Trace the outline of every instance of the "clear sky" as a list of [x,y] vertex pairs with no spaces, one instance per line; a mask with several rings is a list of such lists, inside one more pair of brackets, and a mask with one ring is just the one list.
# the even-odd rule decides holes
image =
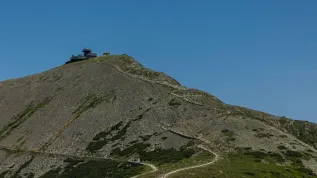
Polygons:
[[142,0],[96,0],[92,1],[74,0],[57,0],[53,1],[33,0],[8,0],[0,3],[0,81],[29,75],[44,71],[60,65],[67,61],[72,54],[79,54],[83,47],[90,47],[99,55],[106,50],[116,54],[128,54],[147,67],[166,73],[188,87],[202,89],[216,96],[226,103],[243,106],[277,115],[290,117],[294,119],[306,120],[317,122],[317,0],[311,0],[268,0],[264,1],[246,0],[160,0],[156,1]]

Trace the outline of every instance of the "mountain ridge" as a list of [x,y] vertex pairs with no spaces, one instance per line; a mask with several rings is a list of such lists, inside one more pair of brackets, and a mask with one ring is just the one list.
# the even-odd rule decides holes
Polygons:
[[[98,157],[119,157],[151,161],[158,165],[176,163],[180,160],[189,159],[198,150],[194,147],[198,138],[202,138],[209,143],[208,147],[219,153],[223,156],[227,153],[240,153],[242,148],[243,154],[259,154],[255,152],[248,153],[250,150],[259,151],[261,155],[276,153],[296,163],[294,166],[312,173],[305,169],[312,169],[316,174],[315,163],[317,155],[317,125],[311,122],[294,120],[243,107],[227,104],[207,92],[196,89],[188,89],[171,77],[161,72],[157,72],[142,65],[133,58],[125,54],[104,56],[61,66],[36,74],[16,79],[0,82],[0,112],[2,113],[0,127],[0,147],[5,148],[12,148],[23,151],[27,149],[45,153]],[[32,174],[43,175],[43,169],[26,166],[28,170],[36,170]],[[170,155],[170,158],[162,162],[157,155]],[[18,168],[9,169],[13,174],[19,172]],[[48,160],[49,164],[55,167],[63,163],[55,164]],[[13,162],[20,162],[10,160],[10,154],[6,161]],[[38,165],[32,158],[31,163]],[[7,166],[0,165],[5,171]],[[60,176],[67,173],[63,172],[59,172]],[[0,160],[2,155],[7,155],[0,152]],[[179,156],[174,158],[171,154]]]

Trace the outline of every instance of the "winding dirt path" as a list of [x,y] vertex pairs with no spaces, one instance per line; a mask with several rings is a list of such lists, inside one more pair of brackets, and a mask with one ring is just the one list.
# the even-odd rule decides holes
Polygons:
[[[140,76],[134,75],[123,70],[118,66],[114,64],[110,63],[106,63],[106,65],[108,65],[114,68],[121,73],[131,78],[139,80],[153,84],[157,84],[167,86],[173,88],[177,90],[188,90],[188,89],[182,86],[179,86],[175,85],[165,82],[156,81],[150,80]],[[176,94],[172,92],[170,94],[175,96],[181,98],[187,102],[197,105],[201,106],[210,107],[210,106],[199,103],[186,98]]]
[[[220,156],[215,152],[207,148],[202,145],[198,145],[199,148],[204,150],[216,156],[215,157],[212,161],[203,164],[192,166],[187,167],[174,170],[164,174],[158,177],[161,178],[166,178],[171,175],[178,172],[186,170],[191,169],[202,167],[213,164],[214,163],[219,160]],[[161,128],[168,131],[169,131],[175,134],[181,135],[185,137],[192,138],[200,141],[208,145],[211,143],[209,140],[202,138],[202,137],[201,133],[199,136],[190,136],[178,131],[176,131],[170,128],[170,129],[163,127]]]
[[[122,70],[119,66],[110,63],[106,63],[109,65],[113,67],[120,72],[132,78],[141,80],[154,84],[158,84],[167,86],[179,90],[187,90],[187,88],[167,83],[167,82],[154,81],[138,76],[136,76],[127,72]],[[0,148],[9,150],[14,151],[19,151],[44,154],[50,155],[69,156],[85,159],[98,160],[106,160],[104,159],[116,160],[114,159],[101,157],[97,157],[83,156],[66,154],[56,153],[50,153],[38,150],[26,150],[12,149],[0,146]],[[211,161],[210,162],[199,165],[182,168],[169,172],[160,177],[165,178],[174,173],[186,170],[191,169],[202,167],[212,164],[217,161],[218,161],[219,157],[220,156],[216,153],[205,147],[201,145],[198,146],[198,147],[215,155],[215,158]],[[130,161],[129,162],[151,167],[152,170],[132,177],[130,178],[136,178],[143,175],[158,171],[158,168],[152,164],[140,162],[136,162]],[[201,106],[208,106],[188,99],[174,93],[169,93],[184,100],[190,103]],[[193,137],[191,138],[196,139],[208,144],[210,143],[210,141],[202,138],[200,137]],[[184,136],[191,137],[186,135],[182,133],[176,133]],[[163,128],[166,130],[172,131],[173,130]],[[0,88],[2,87],[0,82]]]
[[202,164],[188,167],[182,168],[175,170],[172,171],[164,174],[165,175],[160,176],[160,178],[166,178],[171,175],[175,173],[180,172],[185,170],[197,168],[207,166],[212,164],[219,160],[219,155],[216,153],[205,147],[201,145],[198,146],[198,147],[215,155],[215,157],[212,161]]
[[136,178],[143,175],[154,172],[158,171],[158,168],[152,164],[146,163],[145,163],[139,162],[141,163],[137,163],[140,164],[151,167],[152,169],[152,171],[147,172],[131,177],[132,178]]

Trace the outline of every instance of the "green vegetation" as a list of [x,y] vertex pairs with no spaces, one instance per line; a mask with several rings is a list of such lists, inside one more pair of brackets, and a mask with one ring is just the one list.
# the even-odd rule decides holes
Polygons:
[[41,178],[57,178],[59,176],[61,171],[62,171],[62,168],[58,167],[58,168],[50,170],[40,177]]
[[[317,124],[306,122],[308,121],[294,120],[290,120],[289,118],[285,117],[284,116],[277,120],[269,119],[267,119],[271,116],[267,114],[262,112],[256,111],[241,107],[235,106],[229,106],[225,105],[227,106],[223,106],[223,115],[238,116],[242,116],[252,118],[263,122],[271,126],[278,127],[280,127],[280,129],[285,129],[292,135],[296,137],[300,140],[312,146],[316,149],[317,149]],[[277,125],[279,124],[280,126]],[[281,136],[284,137],[286,136]]]
[[[92,108],[94,108],[101,104],[101,103],[105,101],[109,103],[109,102],[113,103],[116,99],[116,97],[113,90],[110,91],[105,94],[99,95],[94,94],[90,94],[83,99],[83,101],[81,101],[79,105],[75,111],[73,111],[73,116],[59,131],[59,132],[41,147],[40,150],[44,150],[48,148],[65,129],[73,122],[78,118],[79,118],[81,114],[88,110]],[[88,146],[91,147],[93,147],[93,150],[102,147],[102,145],[99,141],[98,143],[92,143]]]
[[196,142],[195,140],[191,140],[187,143],[187,147],[189,147],[193,146]]
[[279,135],[280,138],[287,138],[288,136],[284,134],[283,135]]
[[288,120],[290,119],[284,116],[282,116],[279,120],[280,124],[283,125],[287,124],[290,120]]
[[130,144],[134,144],[138,142],[138,140],[134,140],[130,142],[128,143]]
[[311,170],[302,167],[298,167],[293,165],[283,165],[283,160],[281,159],[281,155],[270,153],[247,151],[242,152],[240,151],[237,153],[231,153],[225,156],[214,164],[210,166],[193,169],[173,174],[172,178],[180,178],[185,176],[189,178],[206,177],[213,177],[217,178],[228,177],[243,178],[243,177],[266,178],[287,178],[291,177],[298,178],[307,178],[316,177]]
[[115,94],[114,96],[114,91],[110,91],[110,92],[102,96],[99,96],[94,94],[90,94],[86,97],[84,99],[82,102],[73,113],[75,116],[75,118],[77,118],[83,113],[89,109],[94,108],[99,105],[104,101],[111,102],[113,103],[116,98]]
[[[88,149],[91,153],[95,153],[98,149],[99,150],[104,146],[110,142],[112,142],[119,139],[123,140],[125,137],[127,130],[130,126],[131,125],[131,121],[129,122],[122,128],[123,122],[121,121],[115,125],[108,131],[101,132],[99,133],[94,137],[92,143],[91,141],[86,149],[87,151]],[[109,136],[111,136],[113,132],[114,132],[117,131],[117,133],[113,136],[109,138]]]
[[187,149],[183,148],[179,150],[171,149],[162,149],[160,148],[153,151],[148,152],[144,151],[142,151],[138,154],[140,154],[140,158],[141,160],[153,162],[157,164],[158,165],[160,165],[168,163],[174,163],[182,160],[183,159],[191,157],[195,152],[193,149]]
[[49,77],[41,76],[39,78],[40,82],[45,82],[48,78]]
[[115,135],[111,138],[108,140],[113,141],[120,139],[123,140],[125,139],[126,132],[127,134],[127,129],[130,127],[131,123],[132,122],[128,122],[123,128],[118,131],[116,135]]
[[296,137],[300,140],[312,146],[316,149],[317,149],[317,125],[312,123],[309,123],[305,121],[295,120],[292,122],[286,118],[284,118],[282,117],[279,121],[281,125],[281,127],[285,128],[288,132]]
[[147,69],[143,68],[128,68],[126,72],[128,72],[128,73],[140,76],[142,76],[150,80],[152,80],[158,78],[160,75],[160,73],[158,72],[151,71]]
[[169,103],[170,106],[172,106],[176,107],[181,105],[180,101],[179,101],[174,98],[172,98]]
[[289,150],[288,148],[282,145],[280,145],[279,144],[278,149],[280,149],[283,154],[285,155],[286,159],[290,160],[294,166],[296,166],[301,169],[305,167],[304,166],[301,160],[302,159],[308,160],[314,157],[309,153],[305,152],[303,153],[296,151]]
[[264,131],[266,129],[262,128],[255,128],[251,131],[259,132],[260,131]]
[[126,54],[122,54],[124,55],[120,55],[119,57],[124,63],[124,64],[128,65],[132,65],[134,62],[131,57]]
[[[167,172],[174,170],[191,166],[199,165],[207,163],[215,159],[215,155],[204,150],[194,150],[197,152],[190,157],[182,159],[176,162],[171,162],[158,165],[157,164],[158,170],[158,171],[153,173],[147,174],[143,176],[140,176],[140,178],[155,178],[160,177],[157,175],[161,175]],[[174,174],[169,177],[173,177]],[[188,177],[186,176],[182,175],[184,176],[182,177]]]
[[285,160],[282,155],[278,154],[279,153],[268,152],[268,153],[260,151],[254,151],[250,150],[245,152],[244,152],[241,154],[248,155],[254,157],[256,162],[261,162],[262,159],[268,159],[275,160],[275,162],[281,163],[285,161]]
[[61,79],[62,77],[63,76],[55,75],[53,77],[53,82],[55,82]]
[[194,97],[200,97],[205,99],[206,98],[211,99],[215,102],[214,104],[218,106],[223,104],[223,102],[221,101],[216,97],[212,95],[211,94],[201,90],[197,89],[194,89],[190,88],[189,89],[183,90],[174,91],[174,93],[182,96],[191,97],[189,98],[194,99]]
[[159,148],[153,151],[146,151],[147,148],[151,145],[147,143],[136,143],[122,150],[120,148],[116,148],[112,151],[110,155],[115,156],[119,156],[123,157],[132,155],[133,154],[137,153],[142,161],[148,161],[153,162],[158,165],[164,164],[167,163],[174,163],[186,158],[188,158],[194,154],[196,152],[192,149],[187,149],[190,143],[181,147],[180,150],[176,150],[172,148],[168,149],[165,149]]
[[52,98],[46,98],[40,102],[36,104],[34,103],[36,102],[31,102],[23,111],[13,118],[11,122],[7,125],[2,128],[2,130],[0,130],[0,141],[7,137],[11,132],[30,117],[36,112],[40,109],[44,107],[50,102]]
[[5,151],[7,153],[11,155],[14,154],[23,152],[20,150],[12,150],[5,148],[0,148],[1,151]]
[[5,178],[6,174],[10,172],[9,171],[5,171],[0,174],[0,178]]
[[119,128],[123,125],[123,121],[121,121],[112,127],[111,128],[110,132],[117,130],[119,130]]
[[285,152],[285,156],[290,157],[296,157],[296,158],[304,156],[303,155],[303,154],[299,152],[295,151],[288,150]]
[[137,153],[139,154],[145,150],[151,145],[147,143],[136,143],[122,150],[119,148],[115,148],[110,154],[110,155],[115,156],[119,156],[123,157],[133,155],[131,154]]
[[31,172],[29,173],[24,173],[24,177],[29,178],[34,178],[35,176],[35,174]]
[[144,136],[140,136],[143,141],[147,141],[154,135],[146,135]]
[[107,137],[110,133],[111,135],[111,132],[118,130],[119,130],[119,128],[123,125],[123,121],[120,121],[120,122],[111,127],[111,129],[109,131],[105,132],[101,132],[96,135],[93,139],[93,140],[97,140],[96,141]]
[[160,138],[163,140],[165,140],[169,137],[164,136]]
[[275,136],[273,134],[267,133],[257,133],[253,136],[260,138],[269,138]]
[[310,149],[305,150],[308,152],[312,153],[314,152]]
[[120,55],[116,56],[112,55],[112,59],[118,58],[114,61],[123,71],[124,71],[133,75],[140,76],[141,76],[149,80],[153,80],[168,81],[168,83],[169,83],[180,86],[180,84],[174,79],[166,75],[161,72],[157,72],[146,68],[140,64],[131,57],[123,54],[124,55]]
[[233,131],[228,129],[225,129],[221,131],[225,136],[229,137],[233,137],[234,136],[234,132]]
[[62,91],[64,88],[62,87],[58,87],[56,90],[56,92]]
[[[143,113],[142,113],[138,115],[136,119],[133,120],[136,121],[137,121],[142,119],[147,112],[151,110],[151,108],[146,109]],[[141,108],[138,109],[140,110],[143,108],[139,109]]]
[[20,174],[22,170],[28,166],[34,159],[36,157],[33,157],[27,161],[19,167],[19,168],[11,178],[19,178],[20,177],[19,173]]
[[284,145],[279,145],[277,148],[281,150],[287,150],[287,147],[283,146]]
[[224,136],[228,137],[226,138],[227,142],[228,142],[236,140],[234,137],[234,135],[235,135],[233,131],[228,129],[225,129],[221,131],[224,135]]
[[9,171],[5,171],[0,174],[0,178],[5,178],[6,174],[10,172]]
[[24,137],[23,136],[19,138],[19,140],[18,138],[16,142],[21,142],[19,141],[23,140]]
[[83,178],[100,177],[123,178],[127,178],[140,173],[144,171],[145,167],[141,165],[134,164],[126,162],[122,162],[111,160],[89,160],[84,162],[83,160],[74,160],[69,158],[63,162],[69,164],[64,168],[59,167],[49,171],[39,178],[61,178],[78,177]]
[[285,146],[278,146],[279,149],[283,151],[281,152],[285,155],[284,156],[283,158],[280,154],[276,153],[268,152],[270,153],[260,152],[244,152],[241,154],[248,155],[253,155],[253,157],[262,159],[266,159],[271,158],[272,162],[276,161],[277,162],[281,164],[284,164],[286,160],[291,161],[292,161],[291,167],[295,170],[296,170],[303,173],[303,172],[310,175],[313,175],[313,172],[310,170],[304,167],[303,163],[302,163],[301,159],[310,159],[309,155],[303,155],[301,152],[288,150]]
[[269,114],[263,112],[257,111],[250,109],[238,106],[234,106],[222,104],[220,107],[223,110],[222,115],[233,116],[237,116],[246,117],[258,120],[267,124],[267,125],[274,126],[275,122],[270,119],[267,119],[271,117]]

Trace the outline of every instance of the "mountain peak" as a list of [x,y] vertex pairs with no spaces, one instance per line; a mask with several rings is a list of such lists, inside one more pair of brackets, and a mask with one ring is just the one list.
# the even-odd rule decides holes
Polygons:
[[[317,128],[316,124],[275,116],[262,112],[224,103],[214,96],[204,91],[187,88],[168,75],[145,67],[132,57],[125,54],[119,55],[106,54],[79,61],[68,63],[38,74],[2,82],[0,86],[0,161],[0,176],[13,177],[19,176],[54,177],[74,177],[81,173],[91,177],[128,177],[139,175],[138,177],[153,177],[164,174],[169,176],[196,166],[203,167],[201,171],[193,169],[194,173],[208,178],[212,174],[220,176],[219,170],[215,171],[213,165],[228,176],[237,175],[241,177],[248,175],[271,175],[278,174],[286,176],[296,175],[300,177],[313,176],[317,171]],[[257,167],[247,172],[241,161]],[[234,166],[233,173],[224,165]],[[153,171],[147,171],[146,167],[150,167]],[[279,165],[286,167],[287,171]]]

